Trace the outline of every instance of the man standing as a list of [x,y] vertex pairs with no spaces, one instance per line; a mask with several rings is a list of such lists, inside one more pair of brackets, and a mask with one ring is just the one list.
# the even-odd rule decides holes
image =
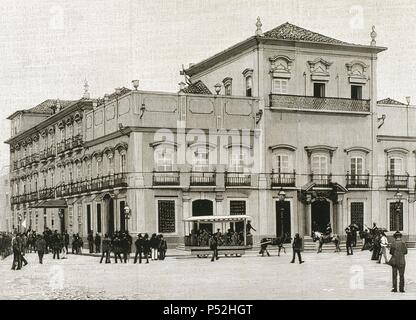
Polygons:
[[105,256],[105,263],[111,263],[110,259],[111,241],[108,236],[106,233],[102,242],[102,254],[100,262],[101,264]]
[[15,234],[17,235],[12,239],[13,260],[12,265],[12,270],[20,270],[21,268],[21,256],[20,247],[19,234]]
[[346,244],[347,255],[353,255],[353,244],[354,240],[353,235],[349,227],[345,229],[347,235]]
[[297,254],[299,262],[299,264],[305,263],[303,262],[301,257],[302,243],[302,239],[299,235],[299,233],[296,233],[294,238],[292,246],[293,250],[293,257],[291,263],[294,263],[295,261],[295,255]]
[[160,260],[164,260],[166,255],[167,247],[167,243],[162,234],[160,234],[159,237],[159,250],[158,248],[159,254],[159,258]]
[[43,257],[46,250],[46,242],[43,236],[39,235],[36,241],[36,247],[39,259],[39,263],[42,264],[43,264]]
[[135,251],[134,263],[137,263],[137,257],[139,257],[139,263],[140,265],[142,261],[143,245],[143,239],[141,234],[139,232],[137,240],[135,241],[136,253]]
[[381,252],[379,255],[379,259],[378,263],[381,263],[382,256],[384,256],[384,260],[386,264],[388,261],[386,251],[387,253],[388,241],[388,240],[383,230],[381,233],[380,245],[381,247]]
[[404,275],[406,262],[405,257],[408,251],[405,243],[402,239],[402,235],[398,230],[394,235],[395,241],[393,241],[390,247],[390,253],[392,256],[389,263],[392,267],[392,277],[393,287],[392,292],[397,292],[397,274],[399,271],[399,279],[400,277],[399,288],[400,292],[404,293]]
[[66,250],[66,253],[69,253],[68,249],[69,245],[69,235],[67,231],[65,230],[63,237],[64,235],[64,246]]
[[212,235],[209,240],[209,246],[212,251],[213,251],[212,256],[211,262],[215,261],[214,260],[214,259],[218,260],[219,259],[218,254],[218,242],[215,236],[216,235]]
[[89,253],[93,253],[94,251],[94,241],[93,232],[90,230],[88,234],[87,239],[89,247]]
[[101,242],[101,238],[99,234],[100,233],[96,233],[95,239],[95,243],[96,253],[100,253]]
[[52,240],[52,242],[53,258],[54,260],[56,256],[57,259],[60,259],[59,255],[61,247],[61,243],[59,235],[57,232],[57,230],[56,229],[53,235]]

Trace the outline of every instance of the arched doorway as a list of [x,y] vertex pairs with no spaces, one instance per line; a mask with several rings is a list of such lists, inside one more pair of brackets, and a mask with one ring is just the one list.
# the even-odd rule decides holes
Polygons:
[[328,223],[330,223],[330,204],[328,200],[324,199],[322,200],[317,200],[312,203],[311,208],[311,225],[312,229],[310,230],[315,231],[324,232]]
[[[192,202],[192,216],[208,216],[213,215],[213,203],[211,200],[207,200],[203,199],[205,200],[196,200]],[[212,224],[201,224],[203,223],[199,224],[199,228],[200,230],[205,229],[212,234],[213,230],[213,228]],[[194,228],[197,229],[197,225],[195,223]]]

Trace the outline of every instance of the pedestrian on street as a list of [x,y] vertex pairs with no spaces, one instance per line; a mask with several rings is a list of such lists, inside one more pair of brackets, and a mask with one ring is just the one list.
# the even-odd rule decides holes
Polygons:
[[101,237],[99,233],[96,233],[95,240],[94,239],[95,243],[96,253],[100,253],[101,243]]
[[42,264],[43,264],[43,258],[44,254],[46,251],[46,242],[43,236],[39,235],[38,236],[36,242],[36,247],[39,259],[39,263]]
[[271,241],[272,240],[265,238],[262,239],[260,244],[261,248],[259,252],[262,256],[263,257],[265,252],[268,255],[266,256],[270,256],[270,255],[267,249],[269,243],[270,245]]
[[297,254],[299,262],[299,264],[305,263],[304,262],[301,257],[302,243],[302,239],[299,234],[300,233],[296,233],[294,238],[292,246],[293,250],[293,257],[291,263],[295,263],[295,255]]
[[57,234],[57,230],[55,230],[55,231],[52,238],[52,246],[53,254],[53,258],[54,260],[56,256],[57,259],[60,259],[59,255],[61,248],[61,242],[58,232]]
[[115,259],[115,263],[119,263],[118,262],[117,258],[119,258],[121,264],[123,261],[121,255],[120,256],[121,250],[121,245],[119,236],[118,232],[116,233],[115,234],[112,243],[112,247]]
[[162,234],[161,234],[158,236],[159,240],[159,249],[158,247],[159,258],[160,260],[164,260],[166,255],[167,247],[167,243]]
[[143,245],[144,245],[143,240],[142,234],[139,233],[138,236],[137,240],[135,241],[136,253],[135,251],[134,263],[137,263],[137,257],[139,257],[139,263],[140,265],[142,261]]
[[349,227],[345,229],[347,235],[346,244],[347,255],[353,255],[353,248],[354,238],[350,228]]
[[212,235],[209,240],[209,246],[212,251],[212,257],[211,262],[215,261],[214,260],[214,259],[218,260],[219,259],[218,254],[218,241],[214,234]]
[[102,242],[102,253],[100,261],[101,264],[105,256],[105,263],[111,263],[110,256],[111,245],[111,241],[107,234],[105,234],[103,239]]
[[20,270],[22,261],[21,260],[21,253],[20,251],[21,249],[19,237],[19,234],[16,234],[12,239],[13,260],[12,265],[12,270]]
[[64,246],[67,254],[68,252],[69,254],[69,248],[68,250],[69,246],[70,238],[68,233],[67,230],[65,230],[63,235],[64,241]]
[[150,253],[150,244],[149,235],[146,233],[144,236],[143,243],[143,247],[144,259],[146,259],[146,263],[149,263],[148,256]]
[[68,253],[67,249],[65,245],[65,233],[61,234],[63,235],[60,235],[59,239],[60,241],[60,245],[61,259],[67,259],[67,253]]
[[90,230],[88,234],[87,239],[89,247],[89,253],[93,253],[94,251],[94,239],[92,230]]
[[158,254],[159,240],[156,235],[155,233],[153,234],[152,235],[150,240],[151,256],[151,260],[158,260]]
[[380,241],[381,251],[379,255],[379,259],[378,263],[381,263],[382,256],[384,256],[385,265],[388,261],[387,256],[387,249],[389,245],[388,240],[386,236],[384,231],[381,232],[381,237]]
[[128,240],[127,235],[124,233],[123,233],[120,240],[121,250],[123,254],[123,257],[124,263],[127,263],[129,255],[129,248],[130,244]]
[[399,279],[400,277],[399,288],[400,292],[405,293],[404,286],[404,278],[405,268],[406,264],[405,257],[408,251],[405,243],[402,239],[402,235],[398,230],[394,235],[395,241],[392,242],[390,246],[390,253],[392,256],[389,263],[392,267],[392,277],[393,287],[392,292],[397,292],[397,274],[399,271]]

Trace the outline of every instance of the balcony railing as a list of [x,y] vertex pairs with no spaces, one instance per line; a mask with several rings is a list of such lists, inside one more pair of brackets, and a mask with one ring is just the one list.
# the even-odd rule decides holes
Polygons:
[[270,94],[270,104],[272,108],[302,110],[332,111],[355,112],[370,112],[370,100],[359,100],[344,98],[325,97],[321,98],[309,96],[288,95],[282,94]]
[[370,177],[369,173],[360,175],[347,173],[346,178],[346,187],[349,188],[369,188]]
[[292,173],[280,173],[282,172],[275,173],[272,169],[271,180],[271,187],[294,187],[296,182],[296,175],[295,171]]
[[39,191],[39,200],[44,200],[54,198],[55,196],[54,188],[44,188]]
[[48,158],[48,154],[47,149],[45,149],[39,152],[39,157],[41,161],[46,160]]
[[56,146],[56,150],[57,154],[59,154],[65,151],[65,141],[60,141],[62,142],[58,142]]
[[190,185],[195,186],[215,186],[216,184],[216,180],[215,178],[216,176],[214,172],[191,172],[190,181]]
[[14,161],[13,164],[13,170],[15,170],[19,169],[19,162],[18,161]]
[[71,138],[71,148],[77,148],[82,147],[83,144],[82,135],[78,134],[80,135],[77,135]]
[[18,204],[19,202],[19,196],[12,196],[10,199],[12,205],[14,204]]
[[54,147],[50,147],[46,149],[48,150],[46,151],[48,159],[50,157],[55,157],[56,153],[56,149]]
[[408,188],[409,174],[403,175],[394,175],[387,172],[386,179],[386,188]]
[[180,184],[179,173],[180,172],[174,171],[154,171],[153,174],[153,185],[158,186],[171,186],[178,185]]
[[251,186],[251,174],[241,173],[230,172],[226,172],[225,175],[225,185],[228,186]]
[[313,182],[314,182],[317,187],[330,187],[332,184],[332,174],[317,174],[311,173],[310,176],[310,181]]

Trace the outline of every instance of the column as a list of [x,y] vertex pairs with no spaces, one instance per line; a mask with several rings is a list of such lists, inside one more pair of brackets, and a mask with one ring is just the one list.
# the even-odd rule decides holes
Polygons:
[[311,229],[311,203],[307,203],[305,213],[305,236],[306,236],[310,237],[311,235],[312,230]]
[[[182,200],[182,220],[186,219],[186,218],[190,217],[190,197],[188,194],[184,194]],[[187,234],[189,234],[191,230],[189,230],[189,223],[185,223],[185,227],[178,230],[180,232],[178,233],[185,232],[184,236]]]

